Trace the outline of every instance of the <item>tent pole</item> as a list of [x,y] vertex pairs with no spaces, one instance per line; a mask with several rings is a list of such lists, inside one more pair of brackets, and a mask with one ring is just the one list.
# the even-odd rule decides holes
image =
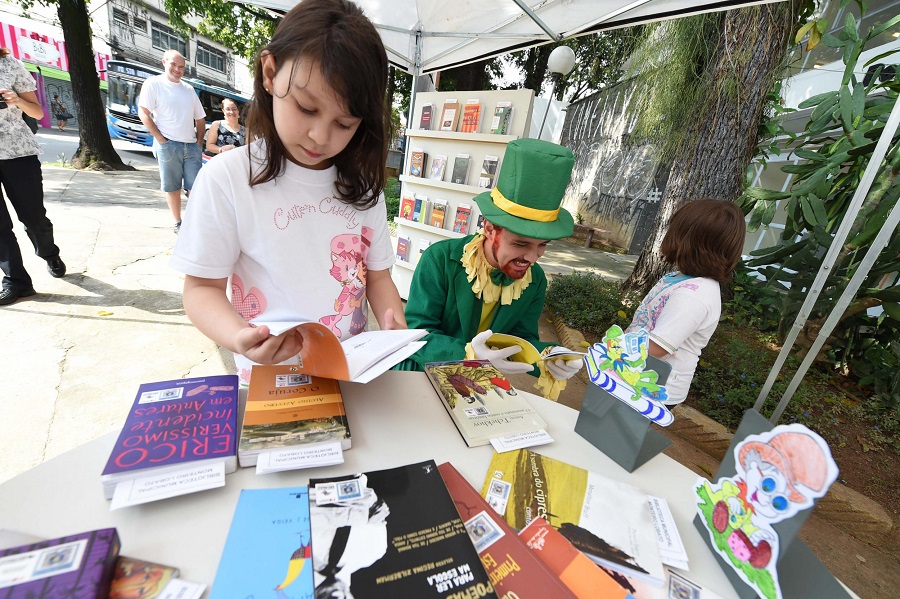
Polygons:
[[[833,239],[824,260],[777,359],[757,399],[754,409],[760,411],[790,351],[809,315],[840,252],[864,200],[881,166],[895,132],[900,122],[900,102],[896,102],[870,159],[844,218]],[[770,419],[774,423],[782,413],[790,397],[787,391]],[[827,338],[826,334],[820,333],[820,338]],[[814,357],[815,353],[811,351],[810,355]],[[793,380],[791,385],[796,388]],[[804,368],[801,375],[806,373]]]

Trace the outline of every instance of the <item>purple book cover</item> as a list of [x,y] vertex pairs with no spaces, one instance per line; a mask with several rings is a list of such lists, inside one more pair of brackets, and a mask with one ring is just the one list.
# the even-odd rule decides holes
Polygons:
[[147,383],[140,386],[134,403],[103,472],[104,476],[164,466],[168,466],[215,458],[226,458],[226,473],[236,470],[236,437],[238,402],[238,379],[236,375],[220,375],[216,376]]
[[66,597],[76,597],[80,599],[104,599],[108,597],[109,589],[120,547],[119,537],[115,528],[108,528],[63,537],[8,549],[0,550],[0,599],[56,599]]

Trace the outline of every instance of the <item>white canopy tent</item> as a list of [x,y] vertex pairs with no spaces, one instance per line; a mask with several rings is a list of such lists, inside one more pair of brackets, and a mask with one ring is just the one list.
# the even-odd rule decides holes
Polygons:
[[[513,51],[598,31],[705,12],[718,11],[782,0],[746,1],[670,0],[359,0],[354,0],[377,27],[392,63],[415,76],[451,68]],[[240,3],[260,6],[283,12],[298,4],[300,0],[233,0]]]

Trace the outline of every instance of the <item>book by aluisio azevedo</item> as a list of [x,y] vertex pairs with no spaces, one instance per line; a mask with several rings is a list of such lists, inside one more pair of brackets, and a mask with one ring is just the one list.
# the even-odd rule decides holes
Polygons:
[[471,99],[466,101],[461,119],[460,128],[460,132],[477,133],[480,125],[482,109],[482,105],[478,99]]
[[351,448],[351,435],[338,381],[298,373],[295,365],[253,365],[238,448],[238,458],[242,468],[256,465],[260,453],[280,449],[316,443],[340,442],[343,450]]
[[470,160],[470,155],[466,154],[458,154],[455,159],[451,176],[451,183],[466,185],[467,183]]
[[210,594],[208,599],[228,599],[252,597],[270,597],[274,599],[310,599],[314,597],[312,547],[307,486],[260,489],[243,489],[240,494]]
[[545,400],[532,394],[519,390],[512,386],[509,380],[486,360],[459,360],[425,364],[425,372],[445,408],[468,446],[487,445],[491,439],[520,433],[547,429],[547,424],[532,406],[530,402]]
[[[483,565],[499,597],[543,597],[557,599],[576,599],[566,586],[528,547],[517,535],[515,531],[495,512],[464,477],[449,462],[438,465],[441,475],[481,559]],[[600,570],[591,562],[584,558],[592,569]]]
[[665,583],[665,573],[659,553],[659,546],[646,494],[628,484],[614,481],[596,473],[523,449],[494,454],[481,493],[514,529],[522,530],[535,517],[543,517],[570,542],[597,564],[626,575],[659,586]]
[[434,461],[427,461],[398,467],[329,479],[313,479],[309,480],[314,573],[316,596],[351,596],[357,599],[497,598],[491,584]]
[[471,217],[471,205],[464,203],[460,203],[457,207],[452,230],[455,232],[464,234],[464,235],[468,233],[469,222]]
[[106,528],[0,550],[0,595],[5,599],[29,599],[41,597],[53,598],[74,597],[81,599],[107,599],[120,548],[120,541],[115,528]]
[[236,375],[214,376],[140,384],[136,397],[101,476],[106,498],[111,500],[117,483],[133,478],[149,475],[165,468],[204,461],[224,461],[226,473],[234,472],[237,467],[236,442],[237,438],[238,380]]
[[409,262],[409,248],[410,238],[403,236],[398,236],[397,241],[397,246],[396,255],[398,260],[405,262]]

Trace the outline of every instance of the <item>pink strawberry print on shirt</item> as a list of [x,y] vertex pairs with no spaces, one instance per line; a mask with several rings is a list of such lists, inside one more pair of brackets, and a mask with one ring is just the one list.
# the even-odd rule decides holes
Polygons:
[[258,316],[265,311],[267,303],[265,296],[258,288],[253,287],[245,293],[244,284],[239,275],[233,274],[231,285],[232,294],[231,301],[233,307],[245,320],[249,321]]

